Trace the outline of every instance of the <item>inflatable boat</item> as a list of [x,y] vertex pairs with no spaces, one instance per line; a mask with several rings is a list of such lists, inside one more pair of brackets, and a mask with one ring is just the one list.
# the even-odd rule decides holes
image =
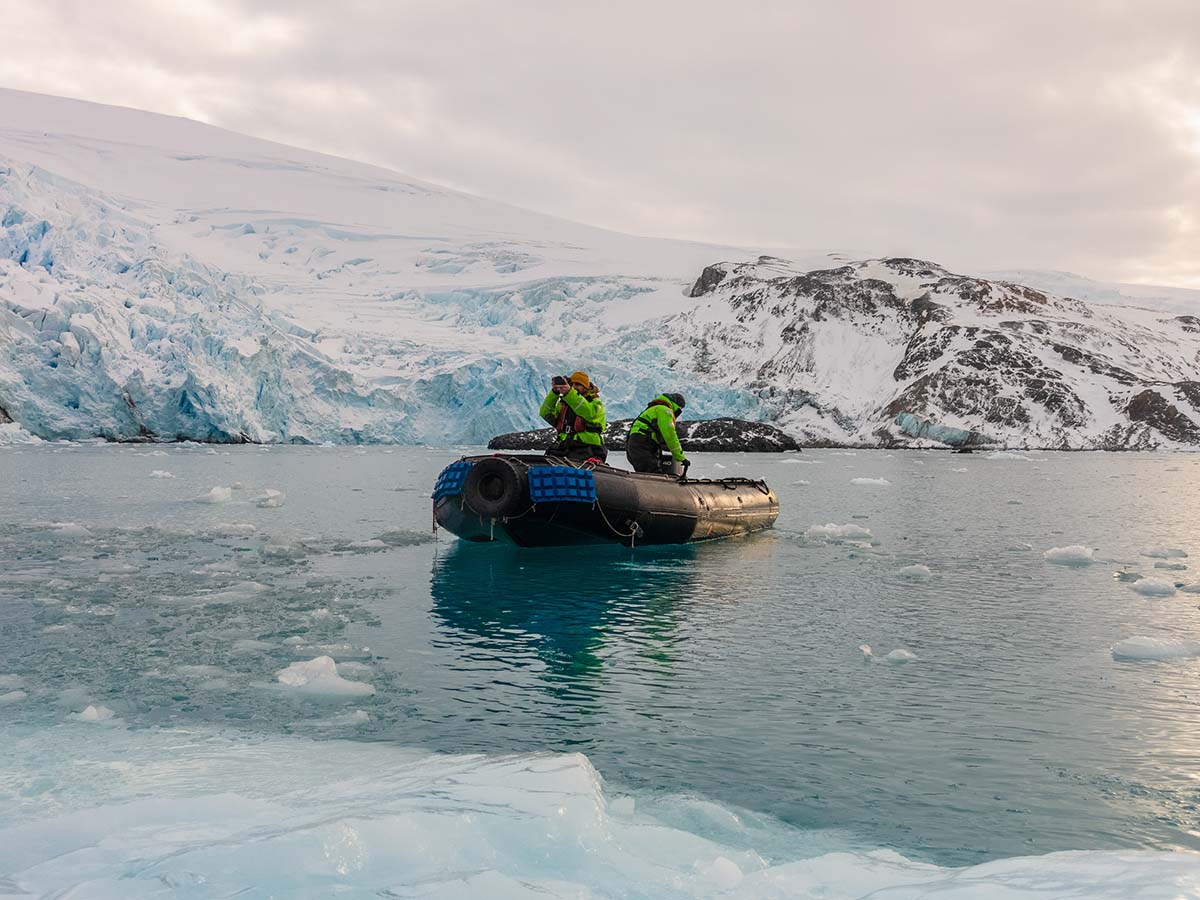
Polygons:
[[636,473],[591,463],[576,467],[563,460],[541,455],[498,454],[489,456],[466,457],[446,467],[439,475],[432,495],[435,524],[468,541],[508,541],[526,547],[612,542],[634,546],[644,544],[679,544],[754,532],[771,527],[779,513],[778,496],[762,481],[742,478],[688,479],[671,475]]

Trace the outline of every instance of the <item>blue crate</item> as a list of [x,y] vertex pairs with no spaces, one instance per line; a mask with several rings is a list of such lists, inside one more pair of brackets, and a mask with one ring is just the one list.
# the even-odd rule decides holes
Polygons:
[[578,502],[591,504],[596,502],[596,489],[593,471],[572,468],[568,466],[533,466],[528,469],[528,478],[530,498],[533,503],[548,502]]
[[436,481],[432,496],[434,501],[450,496],[456,496],[461,494],[465,481],[473,463],[466,461],[458,461],[446,467],[439,475]]

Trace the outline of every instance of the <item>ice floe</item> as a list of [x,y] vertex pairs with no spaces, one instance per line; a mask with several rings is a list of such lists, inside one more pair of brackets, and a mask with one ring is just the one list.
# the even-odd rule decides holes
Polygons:
[[1043,553],[1044,559],[1052,564],[1067,566],[1087,566],[1095,561],[1094,550],[1082,545],[1071,545],[1067,546],[1050,548]]
[[336,661],[328,656],[320,656],[313,659],[293,663],[276,673],[277,681],[286,687],[308,694],[331,696],[361,696],[375,694],[375,688],[369,684],[344,679],[338,673]]
[[812,525],[805,532],[805,537],[810,540],[836,543],[850,541],[868,541],[872,539],[872,534],[868,529],[852,524],[839,525],[834,523],[829,523],[822,525]]
[[1188,552],[1184,550],[1176,548],[1153,548],[1141,551],[1141,555],[1148,558],[1159,559],[1175,559],[1188,557]]
[[232,497],[232,488],[225,486],[214,486],[206,493],[198,496],[194,498],[195,502],[206,504],[218,504],[228,502]]
[[850,480],[851,484],[859,486],[890,486],[891,482],[884,478],[857,477]]
[[28,695],[26,691],[18,689],[0,693],[0,705],[8,705],[16,703],[26,699]]
[[170,472],[165,470],[155,469],[149,475],[150,478],[161,479],[172,479],[176,477]]
[[923,564],[915,564],[902,567],[897,571],[897,575],[905,580],[916,581],[928,581],[932,576],[932,572],[930,568]]
[[92,532],[84,526],[74,522],[65,522],[61,523],[52,523],[50,527],[56,535],[67,538],[86,539],[93,537]]
[[1172,660],[1200,656],[1200,640],[1192,640],[1161,638],[1146,636],[1137,636],[1118,641],[1111,649],[1113,658],[1119,660]]
[[88,722],[101,722],[113,719],[114,715],[114,711],[104,705],[89,705],[77,714],[76,718],[81,721]]
[[1154,577],[1146,577],[1138,580],[1130,585],[1130,589],[1143,596],[1150,597],[1170,597],[1176,595],[1176,588],[1173,582],[1166,579]]
[[283,507],[287,498],[283,491],[269,488],[264,490],[264,493],[255,500],[255,505],[260,508],[272,509]]

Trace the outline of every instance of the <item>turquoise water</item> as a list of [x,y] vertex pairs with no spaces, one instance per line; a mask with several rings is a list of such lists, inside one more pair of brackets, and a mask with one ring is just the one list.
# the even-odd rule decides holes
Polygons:
[[[0,781],[0,829],[52,828],[57,817],[134,796],[73,769],[63,740],[167,766],[171,753],[154,749],[174,730],[303,758],[349,753],[342,739],[373,745],[362,753],[518,754],[581,753],[604,780],[605,797],[656,814],[674,830],[754,851],[764,864],[788,863],[813,852],[888,849],[945,867],[1064,850],[1200,850],[1200,660],[1119,661],[1110,647],[1129,636],[1200,639],[1200,593],[1148,598],[1112,576],[1118,568],[1184,585],[1200,580],[1189,557],[1142,554],[1171,550],[1200,553],[1200,458],[1185,455],[1032,453],[1015,456],[816,451],[784,456],[696,455],[701,474],[764,475],[782,498],[778,527],[765,535],[683,548],[523,550],[432,539],[428,490],[437,472],[461,451],[425,449],[55,446],[0,448],[0,716],[11,759]],[[336,660],[339,679],[299,686],[280,683],[278,672],[322,655]],[[1090,566],[1053,565],[1042,552],[1077,543],[1095,550]],[[845,539],[810,528],[828,523],[868,530]],[[32,859],[13,849],[0,863],[16,874]],[[231,488],[220,503],[196,502],[214,487]],[[884,657],[899,648],[916,657],[899,663]]]

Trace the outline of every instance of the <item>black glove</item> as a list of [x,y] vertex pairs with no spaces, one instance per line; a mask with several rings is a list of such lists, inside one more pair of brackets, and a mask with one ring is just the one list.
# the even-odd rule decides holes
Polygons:
[[686,457],[679,463],[685,470],[690,467],[690,461]]

